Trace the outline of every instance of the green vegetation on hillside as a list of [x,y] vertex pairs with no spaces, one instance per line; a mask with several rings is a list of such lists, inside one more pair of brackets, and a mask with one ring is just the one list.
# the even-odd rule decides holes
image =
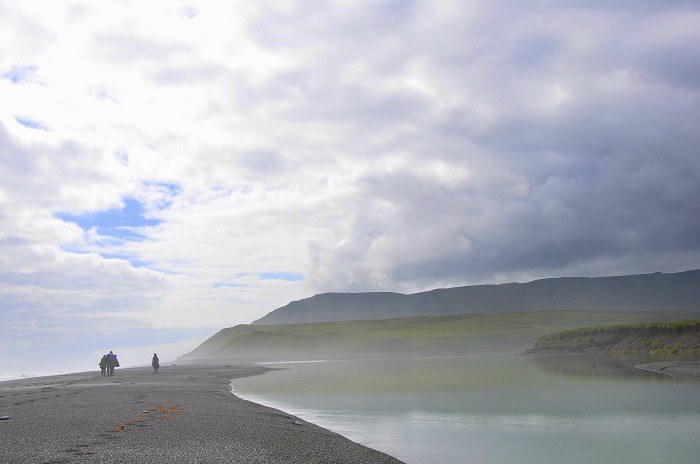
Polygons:
[[625,324],[620,324],[592,327],[584,327],[560,331],[542,336],[528,352],[532,353],[553,352],[600,352],[615,353],[648,352],[672,354],[692,354],[700,352],[700,320],[682,320],[678,321]]
[[491,350],[523,350],[534,343],[539,337],[547,333],[591,325],[643,323],[661,320],[680,320],[698,316],[695,312],[600,312],[572,311],[544,311],[536,312],[436,316],[307,324],[273,325],[240,325],[220,331],[183,358],[196,359],[239,357],[273,357],[279,359],[288,359],[330,356],[359,356],[376,354],[397,355],[457,354]]

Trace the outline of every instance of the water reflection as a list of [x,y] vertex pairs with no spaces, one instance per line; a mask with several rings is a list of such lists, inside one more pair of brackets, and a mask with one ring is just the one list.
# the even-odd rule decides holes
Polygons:
[[638,359],[632,358],[614,358],[602,356],[586,355],[548,355],[546,356],[534,356],[533,360],[539,368],[545,371],[564,375],[580,377],[603,377],[620,379],[629,378],[646,378],[646,379],[663,377],[663,375],[643,370],[637,369],[634,366],[641,363]]
[[[491,355],[426,357],[422,358],[394,358],[363,360],[350,360],[279,365],[271,365],[282,370],[266,374],[267,378],[253,378],[235,382],[234,385],[244,386],[255,383],[257,393],[279,393],[293,395],[333,396],[348,394],[407,394],[428,392],[433,393],[443,393],[468,390],[475,391],[509,390],[540,386],[550,381],[521,357],[508,354]],[[279,378],[278,382],[266,381],[271,377]]]
[[680,356],[658,356],[639,354],[623,356],[624,355],[614,356],[585,354],[583,355],[545,355],[525,356],[534,362],[541,370],[569,376],[623,379],[668,379],[668,377],[658,373],[635,368],[636,365],[665,361],[682,361],[694,359]]

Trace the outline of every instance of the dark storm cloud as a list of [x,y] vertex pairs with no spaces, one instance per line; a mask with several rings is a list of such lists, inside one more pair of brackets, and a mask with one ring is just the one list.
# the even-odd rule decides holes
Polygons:
[[[698,11],[690,2],[649,2],[633,5],[513,2],[505,6],[466,8],[441,21],[421,23],[426,8],[412,6],[399,20],[374,29],[371,14],[349,10],[339,21],[362,22],[362,30],[329,29],[321,19],[308,19],[313,37],[341,47],[338,60],[331,45],[319,46],[319,64],[312,72],[281,76],[269,85],[292,88],[303,97],[287,108],[290,115],[305,120],[336,120],[357,135],[346,152],[371,157],[402,153],[406,169],[365,175],[347,209],[354,212],[351,231],[337,244],[310,243],[310,254],[316,271],[308,273],[320,288],[394,288],[419,282],[491,280],[494,275],[550,275],[565,272],[643,272],[691,265],[700,255],[700,95],[697,90],[698,64]],[[432,160],[470,169],[475,177],[452,184],[432,175],[415,176],[421,165]],[[261,41],[273,47],[295,47],[294,28],[288,21],[269,35],[259,30]],[[427,93],[407,83],[414,68],[426,79]],[[359,67],[363,78],[342,84]],[[336,11],[321,11],[317,15],[343,16]],[[393,44],[392,53],[378,53],[388,44]],[[264,25],[280,25],[266,16]],[[655,253],[668,259],[648,259]]]

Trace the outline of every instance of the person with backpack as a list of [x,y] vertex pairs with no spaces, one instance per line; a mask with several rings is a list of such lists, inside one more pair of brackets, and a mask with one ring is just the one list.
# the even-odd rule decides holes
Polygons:
[[114,374],[114,369],[115,367],[119,367],[119,362],[116,355],[111,351],[106,355],[107,359],[107,366],[109,374],[109,376],[113,376]]

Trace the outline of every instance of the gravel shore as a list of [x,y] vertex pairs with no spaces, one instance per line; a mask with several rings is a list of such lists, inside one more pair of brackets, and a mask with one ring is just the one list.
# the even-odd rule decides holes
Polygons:
[[637,365],[636,368],[655,372],[667,375],[673,377],[700,381],[700,361],[668,361]]
[[353,442],[337,434],[283,412],[240,399],[230,392],[229,379],[263,373],[266,369],[258,366],[222,367],[202,366],[162,367],[158,376],[149,368],[117,369],[114,377],[103,377],[98,373],[83,373],[0,382],[0,416],[10,416],[0,422],[0,463],[71,463],[75,462],[174,463],[401,463],[397,459]]

